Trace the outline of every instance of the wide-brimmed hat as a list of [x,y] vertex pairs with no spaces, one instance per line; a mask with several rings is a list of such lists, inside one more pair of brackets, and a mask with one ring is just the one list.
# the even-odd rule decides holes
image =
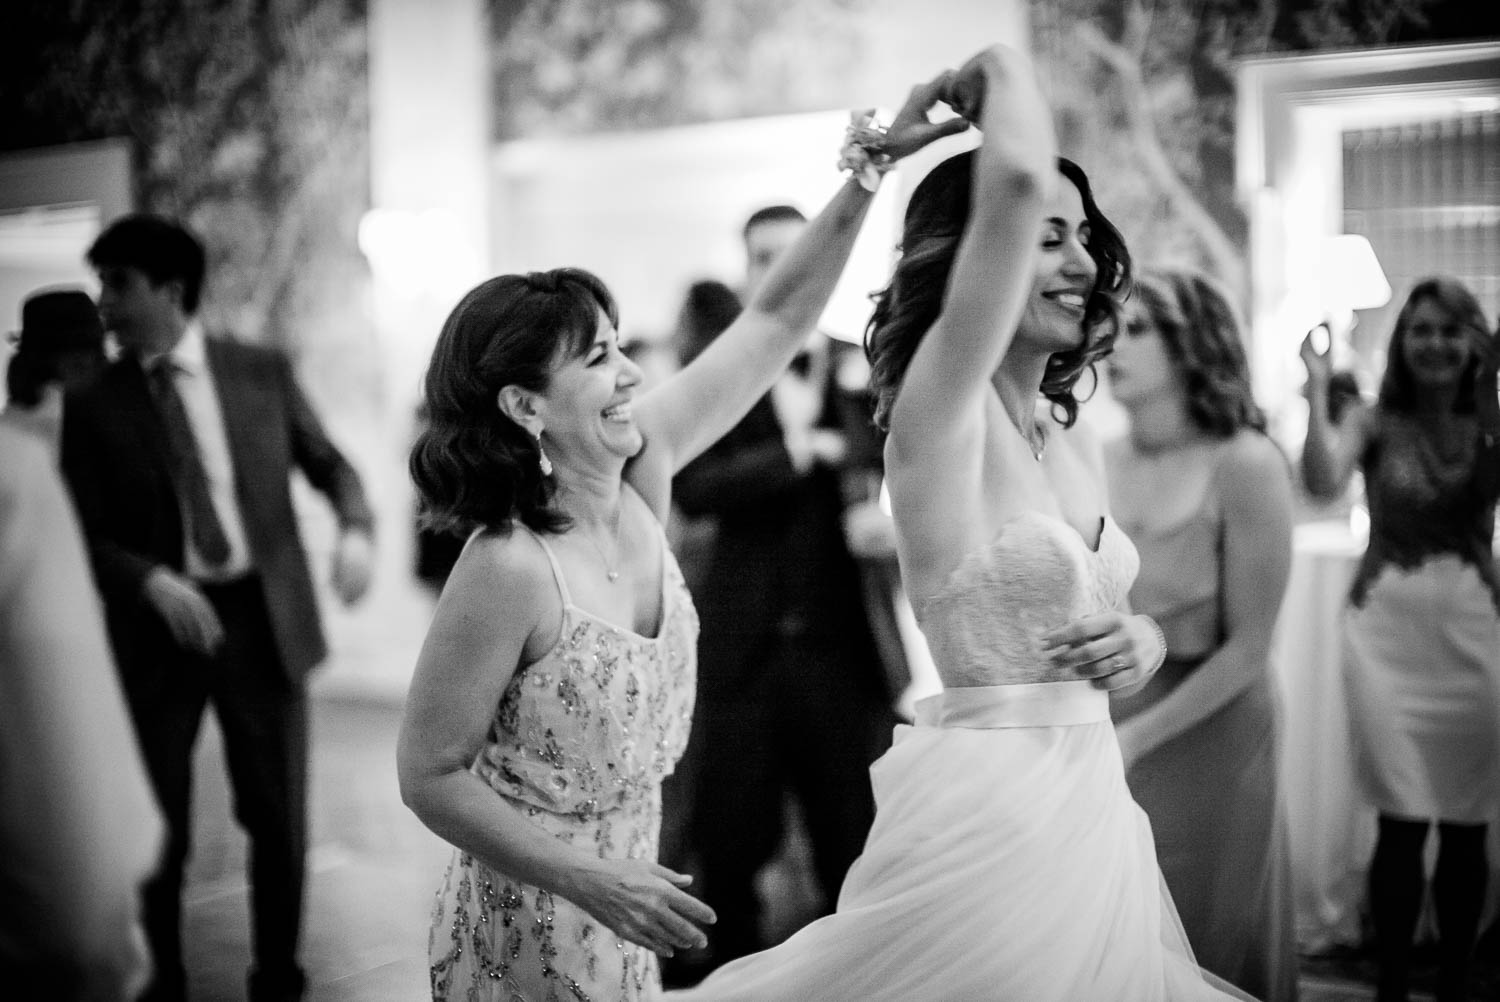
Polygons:
[[104,330],[96,305],[90,296],[81,290],[55,290],[34,294],[25,301],[22,308],[22,330],[14,336],[20,349],[33,354],[60,354],[65,352],[103,350]]

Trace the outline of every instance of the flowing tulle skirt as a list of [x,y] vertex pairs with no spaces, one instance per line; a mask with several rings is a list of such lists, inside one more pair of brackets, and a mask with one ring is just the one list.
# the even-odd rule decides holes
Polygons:
[[950,690],[918,705],[917,725],[898,727],[894,747],[871,768],[879,812],[862,855],[849,872],[835,914],[815,922],[781,945],[723,967],[694,990],[668,995],[680,1002],[751,1000],[1015,1000],[1019,1002],[1100,1002],[1245,998],[1198,969],[1160,876],[1148,821],[1129,795],[1104,693],[1083,681]]

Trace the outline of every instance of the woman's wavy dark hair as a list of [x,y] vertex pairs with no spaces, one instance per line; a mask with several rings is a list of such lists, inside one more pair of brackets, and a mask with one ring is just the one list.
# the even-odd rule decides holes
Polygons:
[[[874,295],[875,307],[865,331],[865,349],[872,368],[870,381],[875,400],[875,422],[881,429],[888,429],[889,414],[909,364],[923,337],[940,316],[950,273],[970,211],[974,151],[966,151],[940,163],[918,184],[907,207],[903,228],[902,255],[888,286]],[[1082,375],[1108,354],[1120,327],[1119,308],[1130,287],[1131,261],[1122,235],[1096,204],[1085,172],[1070,160],[1058,158],[1058,171],[1078,189],[1090,230],[1087,248],[1098,272],[1086,303],[1083,327],[1089,334],[1081,346],[1051,355],[1040,388],[1065,428],[1075,422],[1081,399],[1073,392]]]
[[1189,419],[1202,431],[1226,439],[1245,426],[1264,433],[1267,419],[1253,397],[1248,359],[1243,346],[1242,326],[1227,294],[1216,282],[1201,273],[1178,270],[1154,270],[1136,278],[1131,304],[1126,311],[1126,336],[1136,336],[1137,325],[1146,324],[1159,335],[1176,374],[1184,388]]
[[[1397,317],[1387,352],[1386,366],[1378,394],[1378,406],[1391,411],[1408,412],[1417,408],[1420,392],[1405,356],[1404,346],[1413,313],[1423,301],[1430,300],[1447,312],[1454,322],[1489,336],[1489,331],[1482,307],[1469,289],[1457,280],[1441,276],[1432,276],[1419,281],[1410,292]],[[1472,413],[1477,407],[1477,388],[1480,360],[1473,352],[1462,374],[1454,409],[1457,413]]]
[[571,522],[553,503],[554,482],[541,474],[538,442],[498,408],[499,391],[509,384],[534,392],[546,391],[556,361],[583,356],[595,339],[600,310],[618,327],[618,312],[614,299],[598,277],[579,269],[566,268],[491,278],[467,293],[446,319],[425,378],[425,401],[428,423],[412,449],[408,466],[420,498],[423,524],[436,531],[464,535],[479,527],[507,532],[515,519],[538,531],[558,532]]

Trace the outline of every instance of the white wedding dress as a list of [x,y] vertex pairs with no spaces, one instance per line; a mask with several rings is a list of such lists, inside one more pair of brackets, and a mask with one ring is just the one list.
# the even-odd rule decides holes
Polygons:
[[1149,823],[1127,789],[1106,693],[1083,681],[1060,681],[1040,654],[1039,635],[1072,619],[1121,605],[1138,568],[1134,547],[1113,522],[1104,521],[1096,551],[1067,523],[1034,511],[1011,520],[993,541],[969,555],[918,613],[946,691],[918,704],[916,725],[898,727],[893,748],[871,767],[879,811],[864,850],[845,880],[835,914],[816,921],[779,946],[722,967],[696,988],[667,995],[677,1002],[716,1002],[1013,1000],[1017,1002],[1140,1002],[1248,998],[1197,967],[1158,869]]

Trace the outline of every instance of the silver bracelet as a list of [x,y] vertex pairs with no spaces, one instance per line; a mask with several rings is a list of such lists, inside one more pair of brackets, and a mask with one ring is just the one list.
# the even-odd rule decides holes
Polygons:
[[1146,674],[1153,675],[1160,669],[1166,660],[1167,652],[1167,642],[1163,631],[1157,622],[1150,616],[1141,614],[1151,627],[1159,641],[1160,652],[1155,661]]

